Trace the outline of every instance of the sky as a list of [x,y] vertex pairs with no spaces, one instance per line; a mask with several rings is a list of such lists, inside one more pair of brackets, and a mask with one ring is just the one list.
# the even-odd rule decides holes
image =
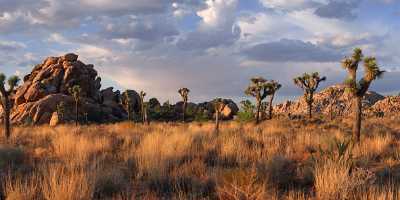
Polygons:
[[34,66],[49,56],[59,56],[69,52],[76,53],[83,62],[94,64],[102,79],[103,88],[111,86],[121,90],[130,89],[147,91],[148,96],[157,98],[161,101],[179,101],[178,87],[186,87],[191,90],[190,99],[196,102],[206,101],[217,97],[231,98],[237,101],[247,98],[243,92],[248,84],[251,77],[258,76],[279,81],[284,87],[277,93],[278,101],[293,99],[303,92],[293,84],[292,78],[306,72],[318,72],[328,78],[321,88],[343,82],[346,77],[346,72],[340,65],[340,61],[356,47],[362,48],[366,56],[375,56],[381,68],[387,71],[384,78],[373,83],[370,89],[385,94],[397,94],[400,90],[400,0],[394,0],[67,0],[0,0],[0,71],[9,75],[15,74],[22,76],[30,72]]

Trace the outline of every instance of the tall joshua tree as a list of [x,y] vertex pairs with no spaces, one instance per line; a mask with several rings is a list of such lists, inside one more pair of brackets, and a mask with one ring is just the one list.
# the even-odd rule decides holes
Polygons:
[[269,105],[269,119],[272,119],[273,109],[273,102],[276,92],[283,86],[276,81],[272,80],[265,83],[267,83],[266,87],[267,86],[266,94],[270,96]]
[[219,131],[220,119],[221,114],[225,108],[226,104],[223,99],[219,98],[218,97],[215,101],[214,99],[213,105],[214,103],[215,115],[215,130],[218,134]]
[[5,83],[6,77],[5,75],[1,73],[0,76],[0,85],[1,101],[1,105],[3,109],[4,125],[4,130],[6,138],[9,139],[9,138],[11,134],[10,112],[11,109],[10,96],[14,89],[18,84],[20,80],[17,76],[11,76],[7,81],[9,88],[7,91],[5,88]]
[[129,95],[128,91],[126,91],[123,93],[122,102],[124,107],[128,115],[128,121],[130,121],[134,118],[132,116],[133,112],[132,105],[132,100]]
[[81,101],[81,87],[79,85],[75,85],[71,88],[69,88],[69,93],[73,96],[75,103],[75,125],[78,126],[79,124],[79,105]]
[[188,95],[190,91],[188,88],[180,88],[178,91],[178,92],[181,96],[183,101],[182,110],[182,118],[183,122],[185,122],[186,112],[187,105],[188,99]]
[[[345,83],[348,90],[352,93],[354,100],[354,110],[355,118],[353,130],[353,142],[360,142],[360,137],[362,114],[362,100],[365,94],[368,90],[372,82],[383,75],[384,71],[381,71],[377,63],[376,58],[372,57],[364,57],[361,48],[355,48],[352,57],[346,57],[342,62],[342,67],[348,71],[349,76]],[[363,59],[365,72],[363,78],[357,82],[357,72],[359,64]]]
[[320,77],[319,72],[315,72],[311,74],[305,73],[301,76],[300,77],[294,78],[294,82],[296,85],[304,90],[304,97],[308,107],[308,115],[311,120],[312,116],[312,107],[314,100],[314,94],[318,87],[321,82],[326,80],[326,77]]
[[261,104],[264,99],[269,95],[268,90],[268,81],[265,79],[261,77],[255,77],[251,79],[251,83],[250,84],[245,91],[245,94],[256,98],[256,123],[257,125],[260,121],[260,116]]
[[146,95],[147,94],[143,91],[141,91],[140,93],[141,107],[142,121],[143,125],[147,120],[147,113],[144,103],[144,99]]

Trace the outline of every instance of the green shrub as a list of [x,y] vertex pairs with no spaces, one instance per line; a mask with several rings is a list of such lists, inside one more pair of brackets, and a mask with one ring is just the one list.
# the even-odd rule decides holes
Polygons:
[[247,100],[240,102],[241,107],[239,112],[237,114],[237,120],[241,122],[248,122],[254,120],[255,116],[255,106],[251,101]]

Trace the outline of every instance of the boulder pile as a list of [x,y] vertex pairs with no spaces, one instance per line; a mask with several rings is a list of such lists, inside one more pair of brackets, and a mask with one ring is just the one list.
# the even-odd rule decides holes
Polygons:
[[[315,113],[328,115],[332,112],[337,116],[347,116],[353,112],[353,102],[352,97],[350,93],[345,91],[346,89],[345,85],[340,84],[329,87],[314,95],[313,112]],[[307,104],[303,98],[298,99],[300,100],[294,101],[287,101],[283,103],[279,104],[274,107],[274,111],[280,114],[303,115],[307,113]],[[363,102],[364,107],[367,111],[377,103],[385,99],[385,97],[377,93],[372,91],[368,91],[365,96]]]
[[396,113],[400,113],[400,96],[389,96],[385,98],[384,99],[377,102],[367,110],[367,114],[371,115],[372,116],[381,116],[388,115]]
[[[69,92],[70,88],[76,85],[80,85],[81,91],[80,115],[81,121],[96,122],[109,122],[118,121],[127,117],[122,106],[119,101],[119,91],[113,91],[113,87],[101,90],[101,79],[92,64],[85,64],[78,59],[78,55],[70,53],[60,57],[50,57],[46,59],[42,63],[35,66],[30,74],[26,75],[23,79],[23,85],[17,88],[13,97],[13,108],[11,114],[11,119],[13,123],[20,124],[28,122],[34,124],[44,124],[52,122],[53,125],[65,121],[73,120],[75,115],[74,108],[75,103],[74,99]],[[136,92],[132,92],[132,96],[134,107],[137,108],[139,98]],[[62,119],[58,116],[62,115]]]

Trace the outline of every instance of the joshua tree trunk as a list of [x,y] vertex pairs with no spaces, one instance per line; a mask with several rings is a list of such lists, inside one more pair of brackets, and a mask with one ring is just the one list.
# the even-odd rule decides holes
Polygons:
[[182,110],[183,114],[182,112],[182,119],[184,123],[186,119],[185,120],[186,115],[185,117],[186,113],[186,109],[187,103],[185,102],[183,102],[182,108],[183,112]]
[[6,138],[9,139],[11,134],[10,127],[10,103],[7,95],[6,98],[5,96],[3,100],[4,110],[4,129]]
[[308,114],[310,120],[312,117],[312,103],[310,100],[308,103]]
[[362,97],[358,96],[356,96],[355,99],[355,104],[354,109],[355,118],[353,130],[353,141],[358,143],[360,140],[361,125],[362,115]]
[[218,134],[219,131],[219,118],[220,112],[218,111],[216,111],[216,122],[215,120],[216,125],[215,129]]
[[269,119],[271,120],[272,119],[273,109],[273,105],[272,105],[274,97],[274,94],[272,94],[270,98],[269,107]]
[[79,124],[79,114],[78,101],[75,101],[75,125],[78,126]]
[[261,100],[257,100],[257,107],[256,120],[256,124],[259,124],[260,120],[260,116],[261,104]]

